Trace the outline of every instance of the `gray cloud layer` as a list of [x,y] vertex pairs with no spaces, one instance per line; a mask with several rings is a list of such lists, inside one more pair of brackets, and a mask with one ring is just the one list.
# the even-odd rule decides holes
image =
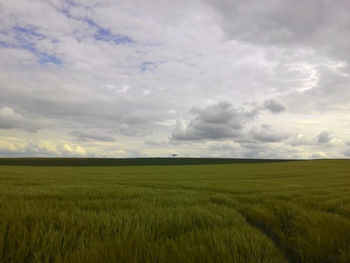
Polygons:
[[347,135],[350,104],[350,34],[348,26],[350,22],[350,2],[346,0],[274,1],[236,0],[145,1],[73,0],[24,1],[1,1],[0,7],[0,152],[2,156],[28,155],[131,156],[168,155],[170,151],[193,156],[204,155],[258,157],[338,157],[348,156]]

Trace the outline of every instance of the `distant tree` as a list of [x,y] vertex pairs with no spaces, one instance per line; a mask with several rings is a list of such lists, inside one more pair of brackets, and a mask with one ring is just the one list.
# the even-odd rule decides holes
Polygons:
[[173,157],[176,157],[177,155],[178,154],[174,153],[170,155]]

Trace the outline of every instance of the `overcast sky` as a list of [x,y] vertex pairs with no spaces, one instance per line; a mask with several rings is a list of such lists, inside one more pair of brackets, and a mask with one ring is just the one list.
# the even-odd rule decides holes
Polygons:
[[45,0],[39,1],[21,0],[3,0],[0,4],[0,156],[74,156],[119,157],[166,156],[176,152],[180,156],[270,158],[345,158],[350,156],[350,0],[345,0],[149,0],[98,1],[92,0]]

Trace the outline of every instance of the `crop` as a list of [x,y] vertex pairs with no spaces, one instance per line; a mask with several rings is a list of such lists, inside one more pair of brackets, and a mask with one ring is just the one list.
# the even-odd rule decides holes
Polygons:
[[235,262],[309,262],[350,262],[350,160],[319,160],[314,161],[200,165],[117,166],[0,166],[0,262]]

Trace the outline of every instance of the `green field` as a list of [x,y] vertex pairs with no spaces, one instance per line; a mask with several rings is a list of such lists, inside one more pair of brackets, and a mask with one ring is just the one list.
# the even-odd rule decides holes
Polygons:
[[0,166],[0,262],[178,262],[274,262],[278,263],[289,262],[350,262],[350,160],[316,160],[314,161],[193,165],[104,166]]

